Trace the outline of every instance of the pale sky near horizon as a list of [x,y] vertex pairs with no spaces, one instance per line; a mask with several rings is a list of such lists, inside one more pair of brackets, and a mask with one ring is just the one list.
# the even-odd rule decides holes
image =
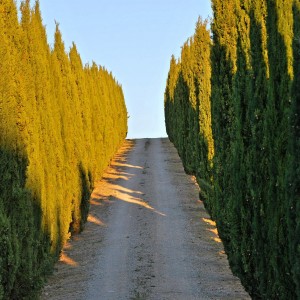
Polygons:
[[82,1],[76,0],[40,0],[40,4],[43,21],[47,31],[48,43],[52,46],[56,20],[60,24],[60,28],[67,52],[74,40],[84,64],[94,61],[112,72],[118,82],[122,85],[129,117],[128,123],[129,127],[128,138],[166,137],[164,118],[164,93],[171,55],[180,56],[181,47],[188,38],[193,35],[198,17],[200,16],[204,19],[212,16],[211,7],[211,1],[207,0],[89,0]]

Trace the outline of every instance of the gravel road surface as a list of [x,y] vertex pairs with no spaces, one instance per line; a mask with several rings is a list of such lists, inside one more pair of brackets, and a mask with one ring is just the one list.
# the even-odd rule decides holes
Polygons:
[[91,210],[84,232],[72,238],[65,247],[53,274],[42,292],[41,299],[82,299],[94,300],[150,299],[156,300],[231,299],[250,299],[238,279],[232,275],[231,271],[214,223],[206,212],[203,204],[199,199],[198,187],[193,177],[186,175],[176,150],[168,139],[141,139],[126,141],[107,170],[102,180],[97,183],[91,198]]

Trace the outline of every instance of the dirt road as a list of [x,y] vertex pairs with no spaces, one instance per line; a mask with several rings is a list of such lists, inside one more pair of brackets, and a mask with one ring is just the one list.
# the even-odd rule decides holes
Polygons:
[[91,199],[91,210],[85,231],[71,240],[62,253],[61,261],[57,265],[56,270],[43,291],[42,299],[117,299],[151,299],[155,300],[174,299],[250,299],[237,278],[232,275],[214,224],[206,213],[202,202],[198,200],[198,188],[193,179],[185,174],[175,148],[167,139],[140,139],[142,140],[127,141],[100,182],[96,186]]

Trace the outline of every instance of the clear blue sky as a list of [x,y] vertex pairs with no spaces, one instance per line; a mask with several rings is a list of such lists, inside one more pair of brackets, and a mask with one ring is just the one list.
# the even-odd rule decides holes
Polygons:
[[82,1],[75,0],[39,0],[44,24],[47,30],[48,42],[52,46],[55,26],[54,19],[60,24],[60,28],[67,51],[74,40],[84,63],[89,63],[93,61],[111,71],[123,88],[129,116],[129,127],[128,138],[159,137],[166,136],[164,118],[164,93],[171,55],[179,57],[182,45],[194,33],[195,25],[199,16],[204,19],[211,15],[211,2],[207,0],[89,0]]

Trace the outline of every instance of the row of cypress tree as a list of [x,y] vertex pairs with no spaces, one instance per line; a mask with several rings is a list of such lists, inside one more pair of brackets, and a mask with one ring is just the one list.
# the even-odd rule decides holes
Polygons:
[[[198,48],[202,53],[196,58],[198,63],[209,68],[199,74],[184,61],[184,52],[193,52],[193,44],[189,43],[182,48],[182,57],[178,63],[172,58],[165,96],[165,110],[167,133],[177,148],[187,170],[196,174],[205,203],[212,216],[216,220],[219,232],[224,244],[232,269],[241,279],[244,285],[254,299],[300,299],[300,136],[299,123],[300,101],[300,0],[227,0],[213,0],[212,40],[201,39],[203,43],[210,44],[209,48]],[[200,120],[201,109],[207,110],[201,113],[211,116],[211,127],[214,153],[212,161],[206,147],[197,149],[195,155],[193,145],[201,143],[202,136],[190,138],[192,134],[201,132],[201,124],[191,127],[189,112],[193,108],[191,91],[195,91],[198,96],[198,115]],[[191,69],[189,80],[177,76],[178,70],[174,65]],[[209,166],[207,173],[199,173],[201,163]],[[192,88],[192,82],[197,83],[198,88]],[[211,106],[202,106],[207,100]]]
[[196,25],[196,30],[194,36],[189,39],[182,48],[181,57],[178,61],[172,55],[165,94],[165,110],[166,128],[170,141],[174,143],[184,164],[185,168],[188,173],[195,174],[201,183],[204,198],[210,190],[212,174],[212,161],[214,154],[214,147],[212,135],[211,120],[211,86],[210,82],[211,74],[210,56],[211,42],[209,31],[207,29],[207,22],[199,19]]
[[0,0],[0,190],[0,299],[32,299],[41,286],[45,275],[50,271],[65,241],[69,238],[71,233],[80,231],[87,219],[90,193],[95,179],[100,178],[104,169],[126,136],[127,130],[127,112],[121,87],[109,72],[95,64],[83,66],[80,56],[74,43],[68,54],[65,50],[61,34],[57,24],[53,49],[49,47],[39,8],[39,1],[32,9],[29,0],[24,1],[21,5],[21,16],[18,20],[18,11],[14,0]]

